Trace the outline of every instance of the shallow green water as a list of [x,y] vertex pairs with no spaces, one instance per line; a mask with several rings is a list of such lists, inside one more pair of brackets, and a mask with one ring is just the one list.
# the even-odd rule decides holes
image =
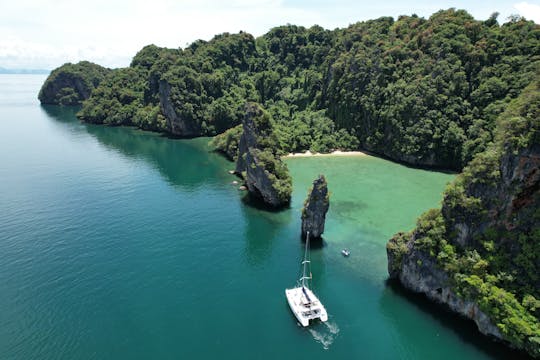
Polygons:
[[[279,358],[452,359],[481,359],[504,355],[500,348],[483,340],[465,323],[448,319],[443,314],[412,301],[387,286],[385,242],[395,231],[411,229],[418,214],[438,204],[444,185],[454,176],[412,169],[373,157],[287,159],[295,183],[291,209],[273,214],[246,206],[226,170],[233,166],[220,156],[207,152],[207,139],[173,140],[132,129],[84,125],[75,120],[73,108],[40,107],[35,98],[44,76],[0,76],[0,215],[0,359],[131,359],[230,358],[261,359]],[[331,197],[324,248],[312,250],[312,260],[315,289],[330,313],[330,322],[305,329],[298,327],[283,297],[285,287],[295,284],[303,245],[299,242],[300,208],[311,182],[320,171],[328,177]],[[345,260],[339,253],[342,247],[351,248],[351,256]]]

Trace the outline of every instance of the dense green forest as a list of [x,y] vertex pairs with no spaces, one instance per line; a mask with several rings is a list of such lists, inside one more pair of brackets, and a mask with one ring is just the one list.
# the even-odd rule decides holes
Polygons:
[[[329,31],[317,26],[307,28],[291,25],[276,27],[257,39],[246,33],[216,35],[211,41],[196,41],[184,49],[167,49],[149,45],[136,54],[129,68],[117,69],[103,81],[84,104],[79,116],[83,121],[115,125],[131,125],[184,137],[220,134],[240,124],[245,102],[259,102],[272,116],[281,152],[312,150],[322,152],[338,149],[365,149],[411,164],[460,169],[492,142],[496,118],[530,81],[540,58],[540,27],[517,16],[500,25],[495,14],[485,21],[477,21],[465,11],[450,9],[435,13],[428,20],[417,16],[386,17],[354,24],[346,28]],[[227,141],[218,140],[218,144],[231,143],[229,131]]]
[[67,63],[56,69],[48,76],[39,93],[38,98],[42,104],[69,105],[79,105],[85,100],[89,98],[92,92],[106,76],[111,70],[87,61],[82,61],[76,64]]
[[398,233],[388,244],[391,273],[399,274],[402,270],[405,259],[412,256],[419,258],[418,252],[423,253],[426,258],[432,258],[437,267],[447,274],[448,279],[442,287],[447,286],[462,299],[474,301],[498,328],[503,338],[519,348],[527,350],[533,356],[540,358],[540,230],[540,73],[516,100],[512,101],[499,118],[495,133],[495,141],[484,152],[477,154],[455,181],[446,188],[442,209],[432,209],[420,217],[414,230],[409,233]]

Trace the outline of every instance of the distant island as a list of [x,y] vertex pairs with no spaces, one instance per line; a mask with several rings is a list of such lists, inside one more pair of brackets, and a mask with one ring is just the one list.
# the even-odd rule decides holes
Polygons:
[[291,25],[276,27],[257,39],[244,32],[218,35],[209,41],[198,40],[184,49],[170,49],[149,45],[138,52],[128,68],[109,70],[94,64],[69,64],[53,71],[39,94],[42,103],[83,105],[77,116],[84,122],[108,125],[126,125],[179,137],[215,136],[212,145],[236,163],[236,173],[245,179],[249,192],[272,207],[288,206],[292,184],[285,164],[279,159],[282,155],[307,151],[324,153],[340,150],[365,150],[409,165],[452,170],[463,172],[445,191],[442,208],[431,210],[421,216],[413,232],[396,234],[388,244],[389,274],[410,290],[421,293],[476,322],[481,332],[540,359],[540,214],[540,141],[539,128],[540,26],[517,16],[500,25],[495,14],[480,22],[465,11],[450,9],[437,12],[427,19],[416,16],[385,17],[353,24],[344,29],[327,30],[317,26],[309,28]]
[[1,67],[0,68],[0,74],[48,74],[52,71],[49,70],[43,69],[9,69]]

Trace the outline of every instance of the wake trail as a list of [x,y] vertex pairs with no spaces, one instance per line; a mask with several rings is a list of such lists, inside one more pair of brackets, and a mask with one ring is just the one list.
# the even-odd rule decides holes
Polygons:
[[331,346],[339,334],[340,330],[337,324],[333,320],[329,320],[326,322],[322,322],[316,325],[317,326],[312,326],[307,329],[314,339],[316,341],[323,345],[323,348],[326,350]]

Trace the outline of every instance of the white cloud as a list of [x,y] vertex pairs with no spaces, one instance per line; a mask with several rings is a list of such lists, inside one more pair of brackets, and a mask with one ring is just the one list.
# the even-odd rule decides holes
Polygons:
[[[145,45],[152,43],[160,46],[173,47],[183,47],[199,38],[207,40],[219,33],[244,30],[259,36],[270,28],[287,22],[310,26],[323,20],[317,12],[306,9],[299,9],[285,6],[282,0],[234,0],[230,2],[211,0],[191,0],[175,1],[171,0],[137,1],[124,0],[112,2],[101,0],[95,0],[91,2],[85,0],[59,1],[45,5],[41,1],[31,0],[19,0],[16,7],[11,6],[0,14],[0,67],[28,67],[51,68],[58,66],[67,61],[73,62],[85,59],[112,67],[128,65],[131,57]],[[36,18],[28,20],[28,14],[40,14]]]
[[98,47],[90,46],[53,46],[49,44],[30,42],[14,37],[0,39],[0,67],[16,69],[21,68],[32,68],[51,69],[67,62],[76,62],[86,59],[109,66],[123,66],[129,62],[133,54],[126,54],[113,48]]
[[[226,1],[214,0],[20,0],[13,1],[0,0],[0,67],[21,68],[54,68],[68,61],[90,60],[109,67],[126,66],[138,50],[149,43],[169,47],[183,47],[197,39],[209,39],[216,34],[244,30],[257,36],[267,32],[272,27],[289,23],[307,26],[318,24],[327,28],[343,27],[352,22],[383,16],[416,13],[422,16],[428,16],[434,11],[452,6],[453,0],[434,3],[426,0],[416,0],[416,5],[406,4],[399,0],[387,0],[383,2],[352,0],[230,0]],[[469,11],[478,18],[485,18],[495,11],[501,11],[501,17],[516,10],[525,17],[539,22],[539,6],[525,2],[513,5],[513,1],[509,0],[505,6],[492,4],[480,6],[473,2]]]
[[515,3],[514,8],[520,13],[518,14],[522,16],[529,20],[531,20],[538,24],[540,23],[540,5],[536,4],[532,4],[527,2],[521,2],[516,4]]

